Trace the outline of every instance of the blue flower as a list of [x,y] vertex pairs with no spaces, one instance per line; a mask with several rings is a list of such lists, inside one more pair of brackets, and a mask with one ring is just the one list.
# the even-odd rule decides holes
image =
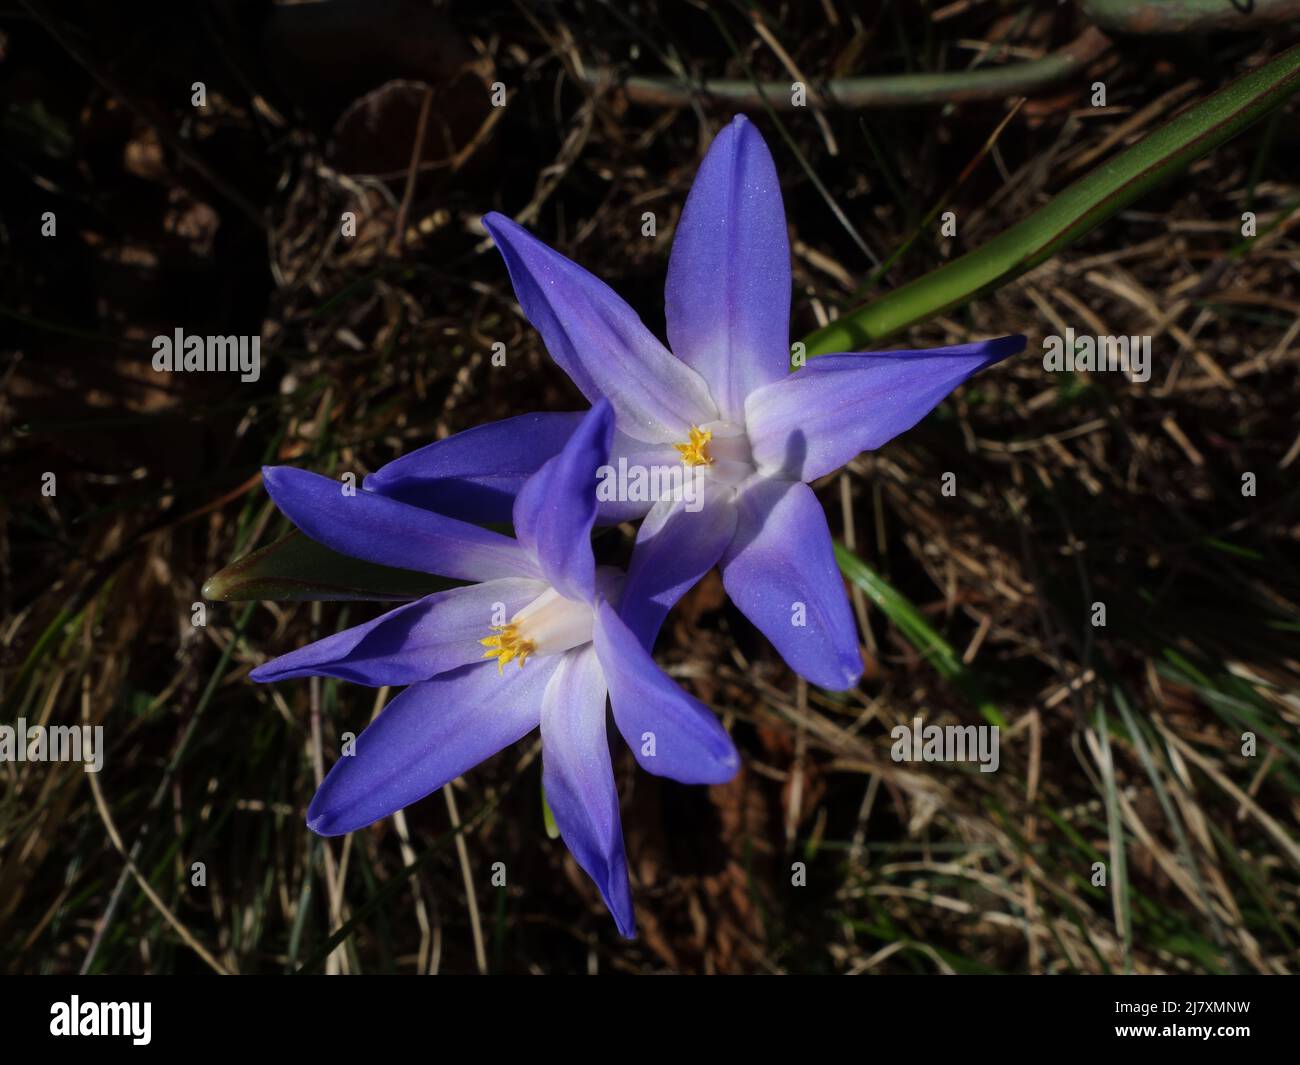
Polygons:
[[279,509],[310,537],[350,557],[476,582],[418,600],[269,662],[251,673],[258,682],[321,674],[371,686],[408,685],[356,739],[355,753],[336,762],[309,807],[307,824],[320,835],[338,835],[363,827],[427,795],[540,726],[544,787],[560,833],[581,866],[597,884],[623,935],[636,934],[617,802],[606,736],[606,696],[616,723],[644,769],[686,783],[722,783],[734,776],[740,761],[731,739],[708,709],[671,682],[614,609],[626,596],[623,573],[595,564],[589,536],[596,516],[596,470],[608,460],[615,416],[609,402],[598,401],[553,456],[522,484],[512,508],[516,539],[365,490],[346,495],[340,482],[299,469],[273,466],[264,471],[265,484]]
[[[676,232],[666,281],[668,351],[607,285],[500,214],[483,219],[504,258],[519,302],[555,360],[591,402],[608,399],[617,414],[611,461],[645,469],[683,464],[702,473],[705,505],[690,509],[682,499],[602,505],[602,521],[644,517],[629,573],[623,618],[648,647],[672,604],[717,563],[731,601],[764,633],[795,671],[826,689],[854,686],[862,672],[856,632],[823,512],[808,484],[910,428],[972,374],[1024,348],[1022,335],[920,351],[827,354],[790,373],[789,322],[791,279],[786,223],[775,166],[759,133],[739,116],[714,141],[696,177]],[[473,520],[502,521],[509,498],[529,472],[560,449],[580,414],[535,414],[482,426],[402,457],[366,479],[368,489]]]

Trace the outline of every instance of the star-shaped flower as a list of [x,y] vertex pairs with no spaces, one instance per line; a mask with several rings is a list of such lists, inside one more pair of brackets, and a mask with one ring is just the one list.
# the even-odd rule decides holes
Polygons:
[[[865,451],[879,447],[914,425],[970,375],[1024,348],[1023,335],[919,351],[826,354],[789,373],[790,255],[782,200],[772,156],[751,122],[738,116],[715,138],[695,179],[676,232],[666,278],[666,321],[671,353],[606,284],[498,213],[483,220],[504,257],[519,303],[553,358],[591,402],[608,399],[617,415],[611,460],[646,469],[684,463],[702,474],[706,503],[693,511],[681,500],[605,504],[600,517],[611,522],[644,515],[622,616],[640,639],[650,645],[671,605],[716,563],[731,601],[764,633],[797,673],[828,689],[854,686],[862,671],[856,631],[823,512],[808,484]],[[365,481],[373,491],[476,520],[499,520],[515,485],[564,443],[577,415],[534,414],[471,430],[392,462]]]
[[371,686],[408,685],[355,740],[355,750],[334,764],[308,809],[308,825],[322,835],[339,835],[363,827],[422,798],[541,725],[544,788],[559,831],[580,865],[595,881],[624,936],[636,934],[615,788],[606,737],[606,696],[620,731],[646,770],[685,783],[722,783],[734,776],[740,761],[730,738],[709,709],[671,682],[614,609],[626,596],[622,572],[595,564],[589,536],[596,516],[596,472],[608,459],[615,413],[601,400],[579,422],[560,451],[524,482],[513,505],[515,539],[365,490],[346,495],[339,481],[291,467],[266,468],[264,481],[278,508],[308,536],[348,556],[476,583],[431,595],[271,661],[251,673],[260,682],[321,674]]

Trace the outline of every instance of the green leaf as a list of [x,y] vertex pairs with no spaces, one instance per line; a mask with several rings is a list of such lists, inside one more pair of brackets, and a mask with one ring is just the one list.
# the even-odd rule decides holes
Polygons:
[[552,840],[559,838],[560,832],[552,810],[546,797],[544,782],[541,788],[541,801],[545,831],[548,838]]
[[1170,179],[1284,103],[1300,86],[1300,48],[1300,44],[1213,94],[1067,188],[1045,206],[978,249],[811,333],[804,341],[808,355],[858,350],[1005,285],[1060,251],[1158,185]]
[[294,602],[319,600],[338,601],[407,601],[454,586],[457,582],[423,573],[379,565],[344,556],[310,539],[298,531],[293,531],[279,540],[232,563],[207,580],[202,589],[203,598],[218,601],[270,600]]
[[864,562],[842,545],[834,544],[836,559],[841,570],[850,581],[865,593],[872,603],[885,613],[907,639],[941,676],[955,684],[989,723],[1005,728],[1007,722],[995,705],[983,696],[980,684],[953,649],[925,620],[917,608]]
[[1269,23],[1292,21],[1295,17],[1295,4],[1289,0],[1145,0],[1082,0],[1080,7],[1083,20],[1118,34],[1164,35],[1231,30],[1244,31],[1265,29]]

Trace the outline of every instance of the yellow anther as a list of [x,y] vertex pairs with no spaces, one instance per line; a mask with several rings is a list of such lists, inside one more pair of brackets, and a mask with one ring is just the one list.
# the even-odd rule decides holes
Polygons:
[[482,658],[496,658],[498,663],[498,673],[502,674],[507,663],[517,658],[520,669],[529,655],[535,653],[535,646],[531,641],[520,638],[517,628],[514,624],[491,627],[495,635],[480,639],[480,644],[488,648]]
[[712,438],[712,432],[692,425],[689,436],[689,442],[673,444],[674,448],[681,454],[684,463],[692,467],[703,465],[711,465],[714,460],[708,453],[706,449],[709,442]]

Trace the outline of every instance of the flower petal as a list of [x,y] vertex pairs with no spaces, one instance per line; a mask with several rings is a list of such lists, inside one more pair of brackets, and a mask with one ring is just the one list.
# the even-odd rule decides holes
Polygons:
[[732,601],[768,638],[795,672],[829,690],[853,688],[862,672],[855,625],[842,578],[838,570],[824,513],[811,489],[805,484],[758,477],[740,494],[737,533],[722,562],[723,583]]
[[530,322],[539,331],[551,356],[592,403],[605,396],[615,405],[621,430],[641,440],[662,442],[684,439],[689,427],[717,417],[704,380],[674,356],[646,329],[635,312],[602,281],[547,246],[505,216],[491,212],[482,220],[504,257],[518,301]]
[[835,470],[863,451],[874,450],[915,425],[954,389],[978,371],[1024,349],[1025,337],[1017,335],[986,341],[925,350],[832,354],[816,357],[798,371],[753,393],[746,402],[746,422],[755,459],[762,471],[808,482]]
[[[685,469],[680,454],[671,443],[647,443],[628,436],[616,428],[609,455],[609,474],[622,479],[625,491],[619,494],[623,498],[609,498],[602,481],[598,486],[598,521],[602,524],[615,524],[625,521],[634,521],[645,516],[656,501],[649,493],[641,493],[635,479],[657,469],[661,473],[675,469]],[[626,471],[626,477],[619,471]]]
[[619,602],[619,614],[645,647],[652,647],[664,618],[675,603],[716,564],[731,541],[736,527],[736,508],[727,495],[704,488],[698,511],[692,512],[685,500],[660,502],[655,505],[639,528],[628,571],[628,578]]
[[526,414],[481,425],[440,440],[399,457],[365,478],[364,489],[460,520],[477,523],[510,522],[513,501],[525,480],[561,449],[582,418],[582,412]]
[[542,700],[543,781],[547,801],[563,839],[576,860],[597,885],[622,935],[629,938],[635,937],[635,923],[622,836],[619,805],[606,736],[606,686],[595,650],[588,646],[562,656]]
[[647,650],[607,602],[598,606],[594,645],[608,686],[616,724],[640,765],[651,773],[689,784],[720,784],[734,778],[741,761],[730,736],[709,708],[674,683],[654,662]]
[[596,514],[597,469],[607,462],[613,430],[614,412],[608,400],[600,400],[593,406],[558,455],[548,461],[523,485],[514,505],[514,527],[520,543],[534,553],[545,579],[567,598],[589,602],[595,597],[595,564],[590,537]]
[[500,674],[490,662],[467,666],[410,687],[397,696],[357,738],[354,753],[340,758],[326,777],[308,809],[307,826],[320,835],[333,836],[356,830],[419,800],[528,733],[539,724],[541,700],[559,659],[542,658]]
[[481,660],[484,656],[479,640],[490,633],[492,624],[501,624],[546,591],[545,582],[519,578],[507,578],[440,592],[403,605],[379,617],[304,646],[259,666],[250,673],[252,681],[269,682],[308,676],[327,676],[369,686],[400,686],[425,681],[441,673]]
[[478,581],[504,577],[537,577],[541,574],[529,553],[511,538],[361,489],[345,495],[343,483],[296,467],[263,467],[263,482],[278,508],[307,536],[343,554],[367,561],[460,579]]
[[672,246],[666,288],[667,333],[672,351],[704,377],[724,418],[739,423],[749,391],[785,376],[789,368],[790,256],[785,217],[775,165],[762,137],[745,116],[737,116],[713,141],[691,188]]

